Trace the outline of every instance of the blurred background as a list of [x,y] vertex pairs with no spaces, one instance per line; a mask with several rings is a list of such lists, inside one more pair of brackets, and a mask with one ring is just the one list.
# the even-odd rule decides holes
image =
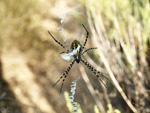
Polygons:
[[[134,112],[145,113],[150,113],[150,0],[126,0],[122,1],[118,0],[68,0],[14,0],[0,0],[0,113],[71,113],[75,112],[82,113],[130,113]],[[64,51],[64,49],[54,41],[47,31],[50,31],[55,38],[61,42],[68,48],[73,40],[78,40],[83,44],[87,33],[81,24],[85,25],[90,34],[85,49],[96,46],[98,49],[89,51],[82,56],[85,59],[110,80],[106,80],[103,76],[101,78],[108,88],[106,88],[96,77],[82,62],[78,65],[76,62],[66,78],[61,94],[60,90],[62,79],[54,88],[53,85],[65,71],[71,62],[66,61],[60,56],[60,52]],[[72,94],[77,105],[77,107],[70,102],[69,99]],[[75,88],[75,95],[72,91],[72,88]]]

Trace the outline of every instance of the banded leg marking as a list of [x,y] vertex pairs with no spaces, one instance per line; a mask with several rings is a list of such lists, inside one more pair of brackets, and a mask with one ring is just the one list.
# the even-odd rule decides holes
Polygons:
[[61,77],[57,80],[57,82],[52,86],[54,87],[63,77],[63,79],[60,91],[61,93],[63,85],[66,78],[69,72],[73,65],[75,61],[75,59],[68,67]]
[[100,72],[95,69],[94,68],[94,67],[85,60],[81,58],[81,61],[93,72],[96,76],[103,84],[106,88],[107,88],[107,87],[102,80],[98,74],[102,75],[102,76],[108,80],[108,78],[106,77]]
[[89,33],[85,26],[82,24],[82,25],[86,31],[87,33],[85,41],[82,48],[84,49],[85,46],[88,38]]
[[98,49],[96,47],[94,48],[90,48],[86,50],[82,53],[82,55],[86,52],[93,49]]
[[48,30],[48,32],[50,35],[55,41],[56,42],[60,45],[65,49],[67,48],[64,46],[64,45],[54,38],[54,37]]

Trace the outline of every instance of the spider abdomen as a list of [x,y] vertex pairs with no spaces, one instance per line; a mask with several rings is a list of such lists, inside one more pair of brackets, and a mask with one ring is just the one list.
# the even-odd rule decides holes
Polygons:
[[78,56],[74,56],[75,61],[78,63],[81,61],[81,55],[76,55]]

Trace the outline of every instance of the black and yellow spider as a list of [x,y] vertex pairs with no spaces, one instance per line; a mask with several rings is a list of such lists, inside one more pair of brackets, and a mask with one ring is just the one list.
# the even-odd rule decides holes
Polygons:
[[87,42],[88,37],[89,33],[84,25],[82,23],[82,25],[86,31],[87,33],[85,41],[83,45],[82,47],[82,45],[78,40],[74,40],[71,44],[70,46],[70,50],[69,50],[62,44],[54,38],[52,34],[48,31],[48,32],[55,41],[56,42],[63,47],[66,51],[67,52],[62,52],[59,54],[63,53],[67,53],[66,54],[73,51],[73,50],[77,50],[75,49],[79,48],[76,53],[73,54],[73,60],[71,64],[69,65],[67,69],[63,74],[53,86],[54,87],[63,77],[63,79],[60,91],[61,93],[63,85],[66,78],[73,65],[75,62],[80,63],[80,61],[86,65],[98,78],[104,85],[106,88],[106,86],[100,78],[100,75],[106,78],[107,80],[108,78],[104,76],[101,72],[98,71],[90,64],[84,59],[82,57],[83,54],[88,51],[92,49],[98,49],[96,48],[90,48],[86,50],[83,52],[83,50]]

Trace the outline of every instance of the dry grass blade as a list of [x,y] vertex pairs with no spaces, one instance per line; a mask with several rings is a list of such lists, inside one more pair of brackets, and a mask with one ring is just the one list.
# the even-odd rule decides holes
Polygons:
[[[129,100],[123,91],[115,77],[112,71],[111,70],[111,69],[107,60],[102,52],[102,51],[101,49],[98,53],[107,70],[110,76],[110,77],[112,80],[115,86],[120,93],[123,98],[127,104],[133,112],[137,112],[137,111],[133,105],[132,105],[130,100],[129,102]],[[90,18],[91,18],[90,15],[90,14],[87,10],[88,20],[89,24],[91,29],[94,31],[94,28],[92,22]],[[92,38],[93,40],[93,41],[98,48],[102,48],[98,42],[96,35],[94,35],[96,36]],[[94,34],[95,34],[95,32],[91,32]]]

